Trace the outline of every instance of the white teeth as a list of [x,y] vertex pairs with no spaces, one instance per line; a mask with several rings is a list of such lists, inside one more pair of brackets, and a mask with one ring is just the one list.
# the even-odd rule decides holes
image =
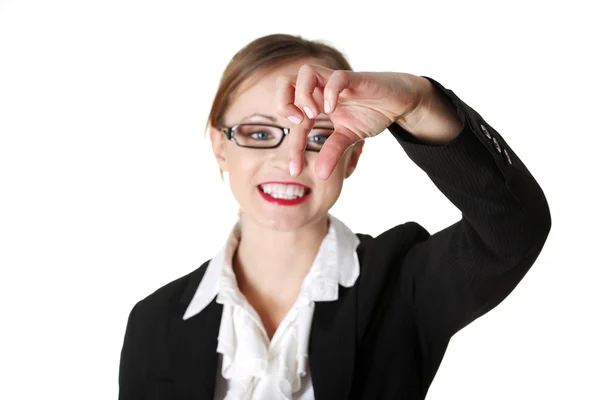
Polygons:
[[260,186],[263,191],[271,196],[276,198],[287,199],[293,199],[298,198],[304,196],[305,192],[305,188],[300,186],[295,185],[273,184],[265,184]]

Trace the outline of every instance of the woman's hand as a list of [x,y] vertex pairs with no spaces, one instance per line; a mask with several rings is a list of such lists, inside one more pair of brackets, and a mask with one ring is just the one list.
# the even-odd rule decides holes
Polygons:
[[304,152],[307,140],[307,136],[314,125],[316,116],[323,113],[329,114],[334,126],[334,132],[325,142],[319,153],[316,164],[316,172],[318,177],[324,180],[328,178],[346,150],[354,143],[379,134],[394,122],[398,121],[415,110],[420,105],[425,93],[424,78],[412,74],[393,72],[356,72],[345,70],[333,70],[322,66],[306,64],[299,69],[298,74],[284,74],[278,77],[276,87],[277,113],[298,125],[301,129],[293,130],[287,139],[291,141],[290,170],[292,175],[300,174],[304,165]]

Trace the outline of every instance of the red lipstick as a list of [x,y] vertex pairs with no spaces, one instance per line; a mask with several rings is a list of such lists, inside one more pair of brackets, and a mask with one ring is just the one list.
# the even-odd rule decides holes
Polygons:
[[[269,181],[257,186],[257,189],[261,196],[268,202],[284,206],[292,206],[300,204],[307,200],[312,193],[311,189],[305,185],[293,182]],[[266,193],[261,189],[261,185],[266,184],[276,184],[295,185],[303,187],[305,190],[304,196],[294,199],[287,199],[277,198],[270,195]]]

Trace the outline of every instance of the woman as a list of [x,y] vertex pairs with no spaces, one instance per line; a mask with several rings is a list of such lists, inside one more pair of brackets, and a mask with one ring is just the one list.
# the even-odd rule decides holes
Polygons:
[[[121,399],[424,399],[452,335],[499,304],[514,288],[539,256],[552,224],[545,196],[529,171],[496,130],[452,92],[431,78],[396,72],[353,72],[341,53],[326,45],[287,35],[270,35],[251,42],[233,57],[223,76],[207,123],[217,164],[228,174],[231,189],[240,206],[240,216],[220,253],[193,272],[168,284],[136,304],[130,314],[121,355],[119,382]],[[388,129],[413,162],[425,171],[442,193],[462,211],[462,220],[432,235],[416,222],[401,223],[378,236],[356,234],[328,212],[340,195],[343,183],[356,168],[364,141]]]

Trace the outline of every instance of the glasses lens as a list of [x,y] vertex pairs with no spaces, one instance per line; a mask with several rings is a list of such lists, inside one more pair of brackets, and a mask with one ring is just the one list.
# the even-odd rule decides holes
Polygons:
[[[270,148],[277,147],[282,141],[283,132],[281,128],[266,125],[252,124],[244,124],[239,126],[233,133],[233,137],[238,144],[245,147],[260,148]],[[325,128],[313,127],[307,138],[307,144],[306,149],[312,151],[320,151],[328,137],[333,133],[333,129],[329,128]]]
[[235,140],[239,145],[243,146],[261,148],[265,148],[277,146],[281,140],[283,133],[280,128],[263,125],[240,125],[234,132],[233,136]]
[[333,129],[329,128],[323,128],[313,127],[307,138],[307,145],[306,149],[314,151],[320,151],[328,137],[333,133]]

